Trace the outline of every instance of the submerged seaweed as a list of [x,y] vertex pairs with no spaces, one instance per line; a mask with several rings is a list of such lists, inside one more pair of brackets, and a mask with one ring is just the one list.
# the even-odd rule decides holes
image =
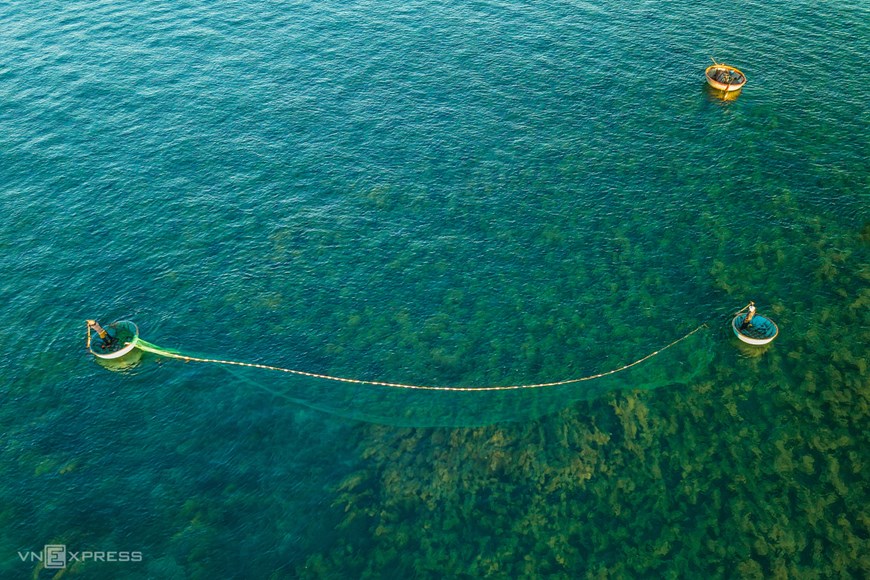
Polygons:
[[[613,393],[597,401],[576,404],[556,414],[528,423],[465,429],[401,429],[379,426],[365,427],[358,449],[364,465],[337,486],[333,508],[343,516],[333,548],[309,557],[295,572],[303,577],[456,576],[625,578],[630,577],[723,577],[762,578],[863,577],[870,571],[870,517],[867,500],[870,398],[865,347],[870,341],[867,281],[867,240],[853,235],[837,239],[838,251],[829,250],[830,239],[820,234],[814,255],[788,256],[788,239],[757,247],[758,260],[750,267],[723,258],[714,264],[714,277],[753,284],[770,258],[782,267],[805,268],[817,292],[804,295],[806,302],[770,305],[772,315],[780,317],[789,334],[760,356],[744,357],[737,348],[717,361],[713,378],[686,388]],[[725,292],[741,291],[722,283]]]

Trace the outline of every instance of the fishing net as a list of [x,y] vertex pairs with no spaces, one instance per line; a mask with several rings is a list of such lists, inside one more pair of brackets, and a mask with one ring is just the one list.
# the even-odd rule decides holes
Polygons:
[[[219,367],[231,375],[233,384],[244,386],[320,411],[358,420],[401,426],[474,426],[509,421],[528,420],[560,410],[574,402],[594,399],[617,389],[648,389],[689,383],[706,370],[713,356],[708,333],[700,332],[707,327],[703,324],[667,344],[626,363],[580,376],[548,382],[493,385],[423,385],[344,377],[283,367],[270,364],[215,358],[163,347],[139,338],[136,349],[162,358]],[[654,358],[657,364],[644,364]]]
[[[270,363],[219,358],[163,347],[142,339],[133,323],[122,321],[108,326],[107,331],[121,343],[134,344],[133,356],[149,353],[157,357],[222,369],[231,375],[233,385],[243,385],[310,408],[355,419],[394,425],[417,426],[471,426],[530,419],[557,411],[577,401],[594,399],[617,389],[649,389],[689,383],[706,371],[712,359],[714,345],[705,329],[710,327],[705,322],[653,350],[627,358],[628,362],[614,363],[604,370],[600,368],[578,373],[573,377],[545,382],[511,383],[483,385],[416,384],[347,376],[292,368]],[[730,321],[748,309],[749,305],[727,317]],[[557,359],[551,369],[564,369]],[[93,338],[89,324],[89,348]],[[766,319],[757,315],[759,322]]]

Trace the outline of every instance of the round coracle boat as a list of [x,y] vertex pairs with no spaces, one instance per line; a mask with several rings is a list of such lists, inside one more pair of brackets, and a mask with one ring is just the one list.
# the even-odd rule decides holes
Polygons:
[[104,328],[109,338],[103,339],[89,327],[88,348],[92,354],[100,358],[109,360],[121,358],[135,349],[138,341],[138,328],[134,322],[122,320],[108,325]]
[[706,68],[705,75],[708,84],[714,88],[726,92],[732,92],[740,90],[746,83],[747,79],[744,73],[732,66],[720,63],[716,63]]
[[754,345],[762,345],[767,344],[774,340],[778,334],[778,327],[773,321],[761,315],[756,314],[748,325],[744,329],[743,324],[747,314],[741,314],[732,319],[732,327],[737,337],[743,342]]

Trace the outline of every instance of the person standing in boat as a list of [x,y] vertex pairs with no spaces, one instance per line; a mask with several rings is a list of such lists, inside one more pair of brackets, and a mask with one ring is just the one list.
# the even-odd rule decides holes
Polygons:
[[118,340],[107,333],[96,320],[88,320],[87,322],[89,327],[96,331],[99,337],[102,341],[101,348],[105,350],[112,348]]
[[749,304],[749,311],[741,325],[739,330],[744,330],[750,326],[751,326],[751,319],[755,316],[756,312],[756,308],[752,300]]

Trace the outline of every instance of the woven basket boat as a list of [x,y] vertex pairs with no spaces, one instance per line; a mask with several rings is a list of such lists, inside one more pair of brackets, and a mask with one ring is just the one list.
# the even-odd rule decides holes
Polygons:
[[744,73],[738,69],[729,65],[717,63],[706,68],[705,75],[708,84],[714,88],[728,93],[740,90],[746,83],[747,79]]
[[[123,320],[108,325],[105,329],[110,336],[117,339],[111,346],[104,348],[102,340],[97,335],[89,336],[88,345],[90,352],[99,358],[108,360],[121,358],[135,349],[138,342],[138,328],[134,322]],[[89,334],[93,333],[89,329]]]
[[732,319],[732,327],[737,337],[743,342],[754,345],[762,345],[767,344],[774,340],[778,334],[778,327],[773,321],[761,315],[756,314],[747,328],[743,329],[740,328],[747,314],[741,314]]

